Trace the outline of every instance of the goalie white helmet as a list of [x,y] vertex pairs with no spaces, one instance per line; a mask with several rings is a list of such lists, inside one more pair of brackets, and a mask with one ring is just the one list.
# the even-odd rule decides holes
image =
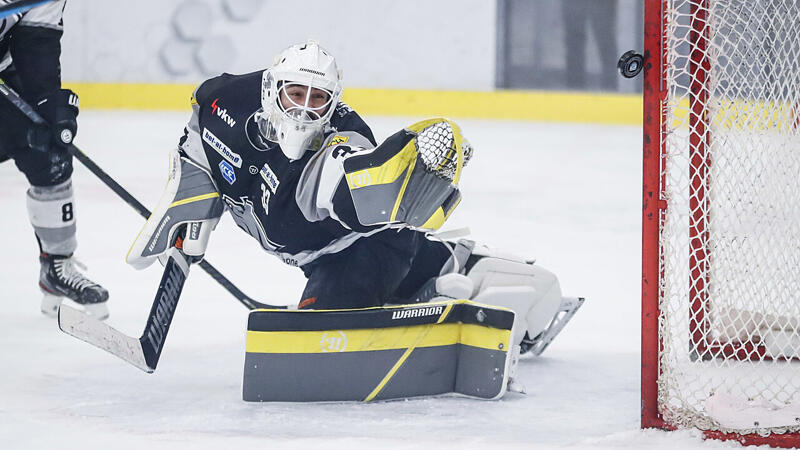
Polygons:
[[316,42],[310,40],[304,43],[294,45],[282,51],[276,58],[272,66],[263,72],[261,95],[262,110],[256,116],[260,131],[267,140],[278,143],[284,154],[291,160],[300,159],[306,151],[319,149],[322,142],[324,129],[328,124],[342,93],[341,73],[338,69],[334,58]]

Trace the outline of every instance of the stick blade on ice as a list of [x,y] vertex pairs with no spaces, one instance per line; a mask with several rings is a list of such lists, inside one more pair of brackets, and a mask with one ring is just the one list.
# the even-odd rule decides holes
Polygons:
[[72,307],[62,305],[59,310],[58,321],[60,329],[64,332],[119,357],[138,368],[148,373],[152,373],[155,370],[147,365],[140,340],[126,335],[104,323]]

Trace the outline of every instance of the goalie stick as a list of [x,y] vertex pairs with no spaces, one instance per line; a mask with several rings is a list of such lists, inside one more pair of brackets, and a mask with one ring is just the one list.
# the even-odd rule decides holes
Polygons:
[[42,4],[47,3],[54,0],[20,0],[4,5],[0,6],[0,19],[8,16],[26,11]]
[[63,304],[59,309],[58,319],[59,327],[62,331],[110,353],[124,360],[147,373],[152,373],[156,368],[186,279],[189,271],[190,263],[180,250],[173,247],[169,251],[162,278],[154,299],[143,334],[138,339],[127,335],[83,312]]
[[[147,220],[151,213],[148,209],[74,144],[69,144],[68,151],[115,193]],[[203,259],[197,264],[209,275],[240,302],[249,309],[284,309],[287,307],[267,304],[255,300],[244,293],[207,261]],[[16,108],[37,126],[46,126],[44,119],[26,102],[9,87],[0,82],[0,96],[6,99]]]

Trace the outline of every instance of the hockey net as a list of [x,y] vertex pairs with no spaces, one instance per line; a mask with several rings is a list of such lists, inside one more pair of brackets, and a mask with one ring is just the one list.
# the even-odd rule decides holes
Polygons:
[[781,0],[650,0],[646,6],[646,45],[649,51],[645,85],[645,173],[643,323],[643,424],[669,427],[692,427],[725,433],[789,436],[800,431],[800,120],[800,2]]

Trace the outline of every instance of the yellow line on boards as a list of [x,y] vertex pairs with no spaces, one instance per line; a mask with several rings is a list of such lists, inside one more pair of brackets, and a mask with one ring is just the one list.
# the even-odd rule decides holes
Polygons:
[[[362,115],[411,116],[442,116],[456,118],[492,119],[637,125],[642,123],[642,100],[640,95],[603,94],[597,93],[511,90],[479,91],[452,91],[346,88],[343,99]],[[111,109],[189,111],[191,97],[196,84],[102,83],[74,83],[66,82],[63,84],[78,93],[83,109]]]
[[138,83],[74,83],[64,82],[64,87],[69,88],[76,92],[80,99],[81,107],[87,109],[117,109],[140,110],[156,110],[191,111],[191,97],[196,87],[194,84],[160,84]]

